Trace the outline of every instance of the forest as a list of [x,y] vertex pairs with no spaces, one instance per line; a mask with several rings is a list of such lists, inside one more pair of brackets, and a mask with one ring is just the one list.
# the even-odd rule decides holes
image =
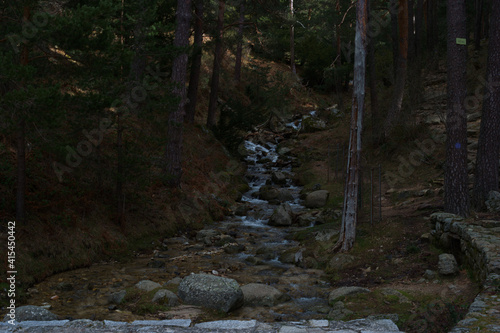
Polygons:
[[[63,273],[103,263],[129,263],[137,257],[151,259],[153,253],[175,249],[175,259],[184,249],[170,239],[185,238],[186,243],[205,241],[205,249],[227,236],[248,256],[262,255],[254,240],[264,236],[244,225],[219,230],[229,219],[247,223],[249,218],[286,232],[264,229],[273,237],[288,239],[294,247],[273,248],[274,258],[294,254],[293,266],[324,271],[329,286],[357,285],[371,289],[401,279],[419,280],[428,269],[438,270],[438,255],[457,248],[450,239],[448,251],[439,247],[428,223],[432,213],[443,213],[471,224],[498,221],[500,212],[500,2],[493,0],[251,0],[87,0],[1,1],[0,86],[0,251],[6,272],[16,272],[18,305],[41,300],[31,291],[35,285]],[[463,318],[483,279],[466,265],[467,259],[457,259],[462,272],[450,282],[463,287],[463,293],[439,299],[445,305],[437,312],[426,305],[429,298],[410,298],[411,307],[395,321],[405,332],[445,332]],[[316,318],[331,318],[356,319],[372,312],[337,310],[330,299],[330,310],[314,312]],[[203,271],[214,271],[250,283],[235,272],[243,269],[231,261]],[[157,279],[185,275],[208,263],[193,260],[188,268],[177,266]],[[157,315],[170,308],[125,308],[135,315]],[[8,275],[2,272],[0,282],[3,311],[8,303]],[[380,294],[356,301],[388,305],[394,301]],[[199,235],[208,229],[223,233],[208,241]],[[308,203],[312,195],[325,195],[323,204]],[[420,323],[442,321],[434,331]],[[254,312],[237,313],[238,318],[253,318]],[[274,218],[282,213],[291,223]],[[330,264],[341,257],[342,266]],[[282,310],[285,316],[297,308]],[[329,234],[324,242],[318,233]],[[492,238],[500,234],[494,227]],[[290,292],[293,300],[302,298]]]

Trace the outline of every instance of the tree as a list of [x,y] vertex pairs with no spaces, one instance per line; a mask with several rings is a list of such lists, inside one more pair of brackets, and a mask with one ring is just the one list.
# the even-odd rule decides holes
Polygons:
[[225,0],[219,0],[219,4],[217,26],[217,32],[215,49],[214,54],[214,59],[212,71],[211,87],[209,103],[208,109],[207,124],[208,127],[214,127],[216,124],[216,115],[218,98],[219,80],[220,73],[222,60],[223,56],[223,32],[224,20],[225,4]]
[[474,41],[475,49],[478,50],[480,49],[481,35],[482,30],[483,12],[483,0],[476,0],[475,3],[476,14],[475,18],[474,37]]
[[242,53],[243,45],[243,32],[245,16],[245,0],[240,0],[240,13],[238,29],[238,41],[236,55],[234,75],[234,79],[236,82],[240,82],[241,78]]
[[290,26],[290,60],[291,70],[293,74],[296,74],[295,53],[295,26],[293,21],[294,19],[294,4],[293,0],[290,0],[290,14],[292,22]]
[[347,174],[343,207],[342,222],[339,239],[336,245],[331,249],[334,251],[338,250],[347,251],[352,248],[355,240],[358,215],[358,205],[360,182],[361,154],[361,141],[363,118],[365,89],[366,55],[367,29],[368,17],[367,4],[366,0],[358,0],[356,14],[355,60],[354,65],[354,85],[352,103],[352,109],[350,131],[349,152],[347,166]]
[[415,54],[417,57],[421,55],[423,48],[423,30],[424,8],[424,0],[417,0],[416,10],[415,15]]
[[396,80],[394,88],[392,103],[386,118],[384,126],[384,135],[386,139],[391,133],[400,116],[401,112],[405,86],[406,85],[407,69],[408,47],[408,4],[407,0],[399,0],[398,16],[399,40],[399,51],[397,71],[396,76]]
[[197,97],[200,78],[201,70],[202,53],[203,43],[203,27],[204,5],[204,0],[195,0],[195,18],[193,54],[192,59],[188,92],[188,99],[186,109],[186,123],[194,123],[197,101]]
[[181,161],[183,142],[183,124],[186,99],[186,90],[185,86],[188,60],[187,49],[189,44],[191,11],[191,0],[178,0],[177,5],[177,22],[175,34],[174,45],[179,53],[172,63],[172,75],[171,80],[173,84],[173,88],[172,92],[178,99],[178,103],[176,109],[170,112],[168,120],[168,139],[165,154],[165,169],[168,179],[167,184],[172,187],[179,187],[182,174],[182,161]]
[[447,87],[448,101],[446,121],[446,156],[444,186],[444,211],[451,213],[467,216],[469,212],[469,203],[467,161],[467,123],[464,102],[466,95],[466,69],[467,47],[456,39],[466,39],[466,9],[465,0],[447,0],[447,18],[448,34],[447,45],[448,83]]
[[[375,58],[375,38],[373,37],[369,39],[367,49],[367,64],[368,76],[370,92],[370,104],[372,131],[372,141],[373,145],[377,145],[380,136],[379,129],[379,115],[378,108],[379,108],[377,88],[376,81]],[[373,0],[367,0],[368,12],[371,12],[371,8],[373,4]],[[373,19],[370,15],[369,17],[369,22]]]
[[490,191],[499,189],[499,171],[500,135],[500,88],[498,82],[500,82],[500,3],[497,1],[492,1],[490,34],[488,55],[487,72],[487,93],[484,100],[476,161],[475,179],[474,184],[472,200],[473,206],[479,210],[484,209],[484,203]]

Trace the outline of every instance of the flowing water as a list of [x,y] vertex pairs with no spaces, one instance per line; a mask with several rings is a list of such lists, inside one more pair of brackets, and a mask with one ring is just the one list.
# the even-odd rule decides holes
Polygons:
[[[193,272],[204,272],[234,278],[241,285],[252,283],[262,283],[270,285],[290,296],[290,300],[272,308],[245,307],[229,315],[233,317],[267,320],[291,320],[317,318],[324,318],[329,310],[327,300],[329,285],[322,278],[323,272],[319,270],[303,269],[292,263],[283,263],[280,259],[284,252],[291,254],[292,260],[282,260],[288,262],[300,262],[302,258],[302,250],[297,242],[288,239],[290,234],[299,227],[276,228],[266,224],[277,206],[255,196],[262,185],[271,184],[271,173],[277,170],[289,175],[286,184],[280,186],[291,193],[291,198],[288,202],[294,213],[305,210],[299,198],[300,188],[293,185],[290,176],[292,172],[290,165],[283,167],[277,165],[285,165],[276,152],[276,145],[272,143],[262,145],[246,140],[245,147],[249,153],[246,159],[248,166],[247,176],[250,190],[242,196],[242,205],[246,205],[248,212],[243,216],[231,216],[211,227],[216,233],[230,236],[246,248],[241,252],[227,255],[220,247],[183,237],[172,238],[164,241],[163,248],[155,252],[153,257],[142,255],[128,263],[100,263],[92,266],[55,275],[32,288],[30,304],[51,306],[51,311],[63,317],[78,318],[118,320],[132,320],[145,318],[128,311],[120,306],[116,309],[110,310],[108,300],[110,294],[130,287],[141,280],[147,279],[163,284],[176,277],[183,277]],[[172,312],[174,317],[188,317],[194,314],[189,311],[176,311],[173,307]]]

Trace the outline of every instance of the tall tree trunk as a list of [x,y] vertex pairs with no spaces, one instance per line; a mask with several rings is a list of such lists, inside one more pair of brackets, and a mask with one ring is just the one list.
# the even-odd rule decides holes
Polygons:
[[219,0],[218,18],[217,27],[217,35],[214,55],[214,59],[212,75],[210,98],[209,102],[207,122],[207,127],[214,127],[216,124],[216,116],[218,96],[219,80],[222,59],[223,57],[223,28],[224,20],[225,4],[225,0]]
[[355,50],[354,77],[354,88],[352,102],[352,110],[348,159],[342,220],[339,240],[332,250],[336,250],[347,251],[352,248],[355,240],[358,215],[358,206],[360,179],[361,151],[361,139],[363,119],[365,88],[366,56],[366,42],[368,17],[367,4],[366,0],[358,0],[357,7]]
[[424,0],[417,0],[417,3],[415,17],[415,53],[416,57],[418,57],[422,55],[423,47],[423,37],[424,33],[423,29],[424,11]]
[[427,47],[428,51],[433,57],[437,55],[437,33],[438,35],[437,26],[437,0],[427,0]]
[[392,43],[393,63],[393,78],[397,78],[398,66],[398,52],[399,54],[398,47],[398,10],[397,12],[398,4],[398,0],[390,0],[390,4],[391,12],[390,10],[391,24],[391,39]]
[[203,27],[204,5],[204,0],[195,0],[195,16],[194,39],[194,47],[190,75],[189,86],[187,96],[186,115],[185,119],[187,123],[193,124],[195,119],[197,101],[197,97],[200,78],[201,70],[202,53],[203,43]]
[[236,55],[235,68],[234,79],[236,82],[240,82],[241,78],[242,55],[243,43],[243,34],[245,15],[245,0],[239,0],[241,1],[240,6],[240,12],[238,32],[238,41]]
[[447,44],[448,84],[448,106],[446,122],[446,131],[447,135],[446,146],[446,159],[444,192],[444,208],[446,212],[467,216],[469,212],[469,199],[467,165],[467,124],[464,103],[466,95],[466,76],[467,46],[457,44],[456,38],[466,38],[466,11],[465,0],[447,0],[447,14],[448,36]]
[[490,191],[499,189],[499,165],[500,143],[500,88],[499,84],[500,80],[500,2],[496,1],[492,1],[491,17],[492,17],[490,29],[492,33],[490,34],[489,45],[487,71],[487,94],[484,100],[477,154],[474,186],[472,199],[474,207],[480,210],[485,208],[484,203]]
[[415,39],[414,12],[414,0],[408,0],[408,59],[411,61],[415,56]]
[[475,4],[476,10],[475,22],[474,37],[474,41],[475,49],[478,50],[480,49],[481,35],[482,30],[483,12],[483,0],[476,0]]
[[340,74],[340,68],[342,64],[342,56],[341,33],[341,23],[342,19],[341,10],[340,0],[337,0],[336,6],[336,10],[338,17],[338,21],[335,28],[336,30],[336,44],[337,54],[335,66],[337,70],[335,74],[335,90],[338,100],[337,104],[339,109],[343,108],[342,82],[342,78]]
[[[370,103],[372,130],[372,145],[378,145],[380,135],[379,126],[378,98],[376,81],[375,60],[375,37],[373,37],[368,40],[367,63],[370,93]],[[370,13],[373,1],[374,0],[367,0],[368,13]],[[372,18],[369,14],[368,21],[372,20]]]
[[294,7],[293,0],[290,0],[290,10],[292,22],[290,28],[290,58],[291,70],[293,74],[296,74],[295,53],[295,43],[294,38],[295,40],[294,23],[293,24],[294,16]]
[[396,79],[396,83],[394,89],[392,104],[385,121],[384,128],[384,137],[387,138],[391,133],[395,125],[399,120],[401,112],[407,73],[408,40],[408,4],[406,0],[399,0],[399,12],[398,16],[399,28],[399,52],[398,67]]
[[174,60],[172,66],[172,71],[173,95],[177,97],[179,101],[175,109],[170,112],[168,120],[168,139],[165,152],[165,171],[167,178],[167,184],[171,187],[179,187],[181,182],[182,170],[183,125],[186,97],[186,89],[185,84],[186,80],[188,56],[186,50],[189,44],[191,11],[191,0],[178,0],[177,5],[177,19],[174,46],[181,52]]

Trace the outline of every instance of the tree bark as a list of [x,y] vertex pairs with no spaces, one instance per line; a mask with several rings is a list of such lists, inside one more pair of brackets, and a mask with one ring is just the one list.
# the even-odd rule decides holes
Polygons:
[[487,70],[486,96],[483,105],[481,124],[476,161],[475,179],[472,200],[474,207],[479,210],[483,210],[489,192],[493,190],[498,191],[499,187],[499,165],[500,143],[500,35],[500,3],[497,1],[492,1],[491,15],[492,19],[490,28],[492,32],[490,36],[489,43]]
[[390,4],[391,10],[390,9],[391,23],[391,33],[393,60],[393,78],[397,78],[398,66],[398,52],[399,54],[398,47],[398,15],[397,9],[398,0],[390,0]]
[[361,141],[363,118],[365,90],[366,54],[366,44],[368,16],[367,5],[366,0],[358,0],[357,9],[355,46],[354,81],[354,88],[352,102],[352,110],[348,159],[342,222],[339,240],[332,250],[336,250],[347,251],[352,248],[355,240],[358,215],[358,206],[360,179],[361,151]]
[[195,119],[197,100],[198,91],[200,79],[203,43],[203,27],[204,5],[204,0],[195,0],[195,17],[193,54],[191,66],[189,85],[187,96],[186,116],[185,119],[187,123],[193,124]]
[[174,43],[174,47],[181,52],[174,60],[172,66],[172,71],[173,95],[179,99],[175,109],[171,111],[168,120],[168,139],[165,154],[165,171],[167,178],[167,185],[171,187],[179,187],[182,174],[182,166],[183,126],[184,114],[186,99],[186,89],[185,85],[186,79],[188,58],[187,51],[189,44],[190,29],[191,9],[191,0],[178,0],[177,5],[177,22]]
[[245,0],[239,0],[241,1],[240,6],[240,13],[238,31],[238,41],[236,55],[235,67],[234,80],[239,83],[241,79],[242,54],[243,44],[243,35],[245,15]]
[[464,103],[466,95],[466,76],[467,46],[457,44],[456,38],[466,38],[466,11],[465,0],[447,0],[447,14],[448,36],[447,44],[448,84],[448,106],[446,122],[446,131],[447,135],[446,146],[446,159],[444,192],[444,211],[456,214],[463,216],[467,216],[469,212],[469,199],[467,165],[467,124]]
[[424,31],[423,33],[424,5],[424,0],[417,0],[417,3],[415,17],[415,56],[418,57],[423,53],[423,37]]
[[481,40],[482,25],[483,15],[483,0],[476,0],[475,4],[476,9],[475,24],[474,36],[474,40],[475,50],[479,50],[481,46],[480,44]]
[[414,29],[415,31],[414,22],[414,0],[408,0],[408,58],[410,61],[414,58],[415,54],[415,36]]
[[[375,37],[371,37],[368,42],[367,61],[368,76],[369,80],[370,96],[371,123],[372,125],[372,143],[375,147],[378,144],[380,136],[379,124],[378,99],[376,80],[375,61]],[[368,13],[370,13],[373,0],[367,0]],[[369,22],[372,18],[369,14],[368,18]]]
[[399,12],[398,16],[399,28],[399,52],[398,67],[392,102],[391,107],[387,115],[384,126],[384,137],[387,138],[391,134],[394,127],[400,117],[401,112],[405,86],[406,82],[407,72],[408,42],[408,4],[406,0],[399,0]]
[[222,59],[223,57],[223,26],[224,22],[225,0],[219,0],[218,18],[217,27],[217,35],[214,55],[214,59],[212,75],[210,98],[209,103],[207,121],[207,126],[210,128],[216,126],[216,116],[218,96],[219,80]]
[[[296,74],[295,53],[295,41],[294,43],[295,36],[294,27],[294,23],[292,22],[290,28],[290,58],[291,70],[293,74]],[[294,19],[294,7],[293,0],[290,0],[290,8],[291,18],[293,22]]]

